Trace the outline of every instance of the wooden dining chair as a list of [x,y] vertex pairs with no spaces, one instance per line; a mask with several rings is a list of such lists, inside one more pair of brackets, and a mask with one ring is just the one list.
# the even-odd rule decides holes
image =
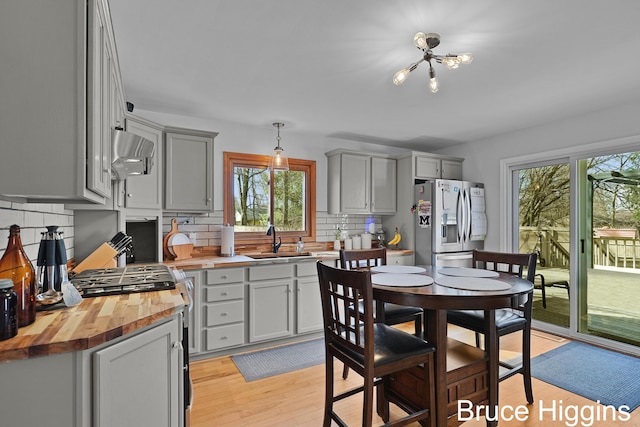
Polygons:
[[[386,265],[386,248],[375,248],[371,249],[349,250],[340,249],[340,264],[341,268],[349,270],[369,269],[376,266]],[[388,325],[395,325],[407,322],[414,321],[415,336],[422,336],[423,312],[423,308],[406,306],[389,303],[384,303],[384,323]],[[348,367],[345,365],[343,372],[343,379],[348,378]],[[360,312],[363,313],[363,304],[361,301],[358,305]]]
[[[527,402],[533,404],[533,396],[531,378],[531,360],[530,356],[531,342],[531,325],[533,290],[527,296],[527,300],[516,309],[501,309],[495,311],[495,318],[498,340],[502,336],[522,330],[522,362],[516,365],[509,364],[501,360],[499,365],[509,370],[500,376],[500,382],[516,374],[522,374]],[[526,267],[526,280],[534,283],[537,253],[525,254],[473,250],[473,268],[479,268],[512,274],[522,278]],[[474,331],[476,335],[476,346],[480,347],[480,334],[484,334],[484,311],[478,310],[449,310],[447,314],[447,322]]]
[[[373,292],[371,282],[371,272],[366,270],[348,270],[331,267],[318,262],[317,266],[321,295],[326,363],[326,383],[323,427],[329,427],[334,420],[339,426],[347,426],[333,408],[333,403],[358,393],[363,392],[362,426],[371,427],[373,418],[374,387],[379,397],[384,395],[384,388],[388,381],[385,376],[417,366],[423,366],[428,376],[427,399],[428,407],[421,409],[393,422],[383,418],[386,426],[399,426],[422,420],[421,424],[435,427],[435,417],[432,410],[435,406],[434,383],[434,346],[418,337],[383,323],[374,322]],[[364,384],[334,396],[334,357],[364,377]],[[363,312],[347,309],[360,301],[364,301]],[[378,413],[389,414],[388,406],[385,409],[378,407]],[[388,405],[388,401],[383,399],[384,405]]]

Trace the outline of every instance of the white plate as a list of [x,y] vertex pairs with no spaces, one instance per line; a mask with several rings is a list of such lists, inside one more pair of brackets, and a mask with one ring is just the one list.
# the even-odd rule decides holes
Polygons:
[[172,247],[180,245],[189,244],[191,243],[190,239],[184,234],[182,233],[178,233],[170,236],[168,241],[167,244],[169,252],[173,255],[177,255],[174,252]]
[[372,283],[377,285],[401,287],[414,287],[431,285],[434,281],[432,277],[420,274],[402,273],[379,273],[371,276]]
[[380,266],[375,266],[370,268],[371,273],[409,273],[413,274],[418,273],[424,273],[426,272],[425,268],[421,267],[401,265],[384,265]]
[[438,277],[435,282],[436,284],[447,287],[464,290],[485,291],[492,291],[507,290],[512,287],[508,283],[492,279],[486,278],[464,277],[446,276],[444,277]]
[[438,270],[438,273],[449,276],[465,277],[488,278],[494,278],[499,276],[499,273],[495,271],[482,269],[461,267],[443,267]]

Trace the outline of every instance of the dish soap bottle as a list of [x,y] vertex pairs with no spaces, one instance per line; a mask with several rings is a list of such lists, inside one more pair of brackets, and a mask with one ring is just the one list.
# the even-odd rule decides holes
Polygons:
[[299,239],[297,243],[296,250],[297,253],[302,253],[304,250],[304,243],[301,236],[299,236]]
[[22,246],[20,235],[20,227],[14,224],[10,228],[9,240],[5,251],[0,261],[0,278],[4,278],[11,279],[14,284],[14,289],[17,294],[17,318],[19,327],[27,326],[35,321],[36,315],[36,305],[35,300],[36,288],[35,271]]

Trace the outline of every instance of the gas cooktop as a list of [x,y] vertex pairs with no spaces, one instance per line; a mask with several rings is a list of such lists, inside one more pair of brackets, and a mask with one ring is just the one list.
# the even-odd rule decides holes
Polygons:
[[151,264],[147,265],[131,265],[124,267],[97,269],[83,271],[69,280],[81,291],[84,297],[94,297],[98,296],[173,289],[175,288],[175,278],[168,266],[158,264]]

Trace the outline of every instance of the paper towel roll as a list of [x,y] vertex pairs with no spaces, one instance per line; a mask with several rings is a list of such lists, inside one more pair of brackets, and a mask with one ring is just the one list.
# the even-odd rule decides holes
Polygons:
[[234,228],[228,224],[221,226],[221,256],[234,256]]

